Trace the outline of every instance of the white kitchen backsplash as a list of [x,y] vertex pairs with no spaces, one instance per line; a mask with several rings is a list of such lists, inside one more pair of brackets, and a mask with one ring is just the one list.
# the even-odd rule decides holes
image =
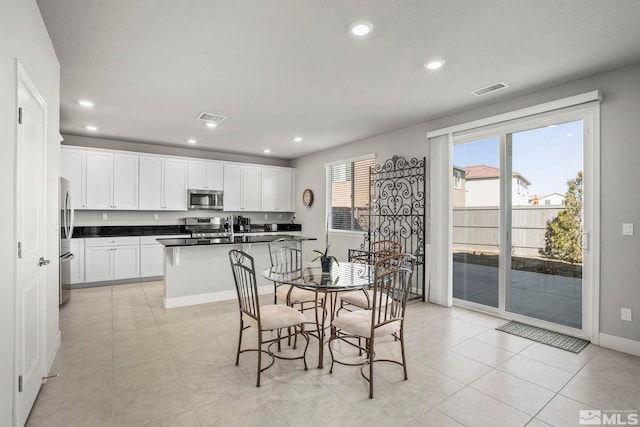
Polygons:
[[[75,225],[78,226],[151,225],[183,225],[182,218],[189,217],[214,217],[218,216],[222,218],[229,216],[232,212],[207,210],[173,211],[123,211],[75,210]],[[235,216],[239,214],[250,219],[253,224],[276,223],[286,223],[290,222],[296,213],[280,213],[276,212],[270,213],[259,212],[255,213],[238,212],[233,215]],[[103,215],[106,215],[106,219],[103,219]]]

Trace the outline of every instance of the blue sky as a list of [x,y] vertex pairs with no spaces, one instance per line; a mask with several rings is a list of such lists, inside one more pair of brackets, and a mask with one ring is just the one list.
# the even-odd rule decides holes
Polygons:
[[[517,133],[513,135],[513,171],[518,172],[531,182],[529,189],[529,194],[543,196],[554,192],[565,194],[567,187],[566,182],[576,176],[578,171],[582,170],[583,154],[582,145],[582,121],[574,121]],[[499,167],[499,143],[497,137],[471,143],[454,145],[454,165],[463,167],[482,164]]]

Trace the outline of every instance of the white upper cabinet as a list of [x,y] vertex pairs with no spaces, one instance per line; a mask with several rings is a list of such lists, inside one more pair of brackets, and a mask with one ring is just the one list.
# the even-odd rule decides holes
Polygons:
[[112,199],[113,169],[113,154],[109,152],[97,151],[87,151],[87,209],[113,209]]
[[268,168],[262,168],[262,193],[261,206],[264,211],[275,211],[277,189],[276,186],[277,177],[277,173],[276,169]]
[[113,203],[114,209],[134,210],[138,210],[138,200],[139,157],[138,155],[118,153],[114,155],[113,182]]
[[191,189],[216,190],[223,190],[223,163],[214,161],[189,160],[188,165],[188,188]]
[[261,167],[255,166],[243,166],[242,191],[242,209],[248,211],[261,211]]
[[187,189],[212,190],[224,190],[224,211],[267,212],[291,212],[295,210],[293,191],[295,169],[283,167],[258,165],[135,153],[124,151],[65,146],[60,148],[60,175],[70,180],[72,201],[75,209],[118,210],[163,210],[182,211],[187,210]]
[[70,181],[71,198],[74,209],[86,209],[86,149],[82,148],[74,148],[63,146],[60,149],[60,175]]
[[242,166],[238,165],[224,164],[224,187],[223,202],[225,211],[237,211],[241,210],[242,173]]
[[262,167],[262,211],[274,211],[289,212],[294,210],[293,201],[293,169],[288,168]]
[[187,161],[183,159],[166,158],[164,161],[164,209],[169,210],[187,210],[187,177],[188,169]]
[[261,167],[257,166],[240,164],[227,164],[224,165],[224,211],[261,211]]
[[139,205],[139,210],[158,210],[163,208],[163,157],[140,156]]
[[140,156],[139,210],[187,210],[187,161],[183,159],[161,156]]
[[87,150],[86,169],[86,186],[87,196],[86,209],[105,209],[138,210],[138,155],[119,152]]

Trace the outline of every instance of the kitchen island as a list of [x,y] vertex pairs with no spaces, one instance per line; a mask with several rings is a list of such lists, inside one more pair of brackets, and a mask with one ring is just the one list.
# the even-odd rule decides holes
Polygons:
[[273,292],[273,284],[265,279],[259,272],[270,266],[268,243],[281,238],[289,238],[302,241],[315,240],[317,238],[279,234],[275,235],[254,236],[238,235],[231,237],[224,237],[203,239],[195,238],[183,238],[157,239],[165,248],[164,277],[165,284],[164,301],[165,308],[171,308],[212,302],[231,299],[235,299],[237,295],[228,256],[230,249],[237,249],[246,252],[254,258],[256,277],[260,294],[267,294]]

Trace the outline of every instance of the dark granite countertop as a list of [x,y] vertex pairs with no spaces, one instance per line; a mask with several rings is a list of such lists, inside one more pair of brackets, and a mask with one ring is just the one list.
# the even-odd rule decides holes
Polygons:
[[186,232],[183,225],[153,225],[151,226],[80,226],[74,227],[73,238],[109,237],[144,236],[164,235],[183,234],[191,234]]
[[[191,234],[185,230],[185,225],[139,225],[137,226],[80,226],[74,227],[73,238],[112,237],[141,236],[157,236],[168,235]],[[277,232],[298,232],[302,230],[301,224],[283,223],[285,224],[277,224]],[[252,224],[249,229],[244,233],[250,233],[271,232],[271,224]],[[235,230],[235,234],[242,234],[242,232]]]
[[[243,226],[242,232],[239,225],[234,224],[234,233],[237,234],[245,232],[245,233],[268,232],[298,232],[303,230],[301,224],[283,223],[271,223],[267,224],[252,224],[248,226]],[[273,225],[276,225],[276,230],[273,229]]]
[[317,240],[315,237],[294,236],[282,234],[280,235],[254,236],[239,236],[223,238],[202,239],[192,238],[182,238],[174,239],[170,238],[166,239],[158,239],[158,242],[162,244],[166,247],[178,247],[201,246],[223,245],[253,243],[268,243],[281,238],[289,238],[300,241]]

